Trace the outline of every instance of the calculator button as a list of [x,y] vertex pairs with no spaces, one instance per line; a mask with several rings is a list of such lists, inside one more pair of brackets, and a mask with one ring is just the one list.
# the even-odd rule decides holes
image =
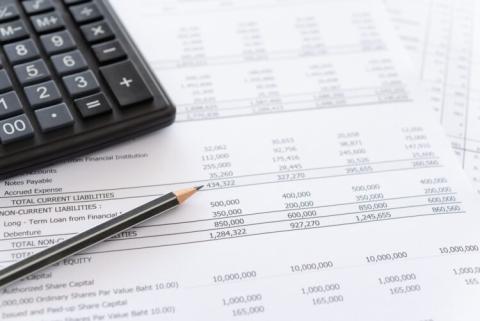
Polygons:
[[100,63],[108,63],[114,61],[120,60],[126,58],[127,56],[123,47],[118,41],[112,41],[110,42],[104,43],[93,46],[92,48],[97,58]]
[[2,24],[0,26],[0,42],[4,43],[7,42],[25,38],[28,36],[28,32],[23,21],[13,21],[13,22]]
[[40,60],[35,61],[15,66],[14,69],[16,75],[18,79],[22,85],[28,85],[33,83],[46,80],[50,77],[50,73],[44,61]]
[[103,17],[98,7],[93,3],[88,3],[86,4],[78,5],[70,7],[70,10],[74,19],[77,23],[84,23],[91,22],[93,21],[102,19]]
[[35,115],[42,131],[43,132],[47,132],[58,129],[71,126],[75,122],[66,104],[62,102],[62,104],[36,110]]
[[71,97],[75,97],[74,98],[92,93],[99,90],[99,84],[95,76],[92,71],[89,70],[84,72],[62,78],[66,88]]
[[14,64],[34,59],[39,57],[39,52],[37,47],[31,39],[27,39],[17,43],[9,44],[4,46],[5,52],[10,62]]
[[17,18],[19,15],[19,13],[17,7],[12,3],[10,4],[0,5],[0,22],[4,22],[9,20]]
[[70,32],[66,31],[62,31],[60,32],[54,33],[46,35],[40,37],[41,41],[46,52],[50,55],[62,52],[71,50],[77,47]]
[[12,88],[12,84],[10,78],[5,70],[0,70],[0,92],[3,92],[11,89]]
[[101,72],[119,103],[122,107],[145,101],[153,98],[153,96],[133,64],[129,61],[126,61],[100,68]]
[[24,113],[18,116],[1,121],[0,122],[0,141],[2,144],[6,144],[25,139],[33,136],[33,129],[31,124],[29,120]]
[[87,69],[88,66],[86,61],[80,51],[76,50],[75,51],[67,53],[54,56],[51,57],[52,62],[56,71],[60,75],[65,75],[70,73],[74,73],[82,70]]
[[52,0],[28,0],[30,1],[25,1],[23,2],[23,6],[27,14],[35,14],[52,10],[54,9],[54,6]]
[[63,0],[63,2],[67,5],[71,5],[80,3],[85,2],[87,1],[85,0]]
[[55,12],[51,12],[53,13],[50,13],[38,15],[31,17],[31,20],[35,29],[38,33],[41,33],[53,31],[64,28],[64,22],[62,18]]
[[24,90],[31,107],[35,109],[43,106],[53,104],[61,101],[62,97],[56,84],[52,81],[48,81],[43,83],[27,87]]
[[105,97],[102,93],[99,93],[94,95],[82,98],[75,100],[75,104],[77,108],[80,112],[83,118],[87,118],[101,114],[107,113],[113,111],[109,103]]
[[86,25],[81,27],[82,33],[83,31],[84,36],[88,42],[93,43],[111,39],[115,37],[109,25],[105,22],[98,22],[92,24]]
[[5,94],[0,95],[0,119],[2,119],[13,115],[22,113],[23,110],[22,105],[16,93],[14,92],[10,92]]

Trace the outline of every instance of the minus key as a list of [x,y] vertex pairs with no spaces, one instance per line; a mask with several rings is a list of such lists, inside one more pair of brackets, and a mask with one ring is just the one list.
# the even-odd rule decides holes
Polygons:
[[126,53],[119,41],[112,41],[93,46],[92,48],[99,62],[102,64],[108,63],[124,59],[127,57]]

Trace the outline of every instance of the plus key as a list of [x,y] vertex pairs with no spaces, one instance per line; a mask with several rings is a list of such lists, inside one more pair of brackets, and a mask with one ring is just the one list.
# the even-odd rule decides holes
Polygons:
[[129,61],[126,61],[100,68],[102,74],[116,98],[120,106],[124,107],[152,99],[153,97],[149,89],[133,64]]

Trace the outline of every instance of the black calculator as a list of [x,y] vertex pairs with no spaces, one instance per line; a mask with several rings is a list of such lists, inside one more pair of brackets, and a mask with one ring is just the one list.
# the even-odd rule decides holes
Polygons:
[[171,124],[175,117],[175,108],[111,7],[107,0],[0,0],[0,179],[22,173],[95,150]]

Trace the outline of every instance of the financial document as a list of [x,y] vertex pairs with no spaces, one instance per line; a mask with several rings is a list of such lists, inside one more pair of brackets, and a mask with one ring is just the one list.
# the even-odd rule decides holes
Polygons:
[[480,2],[473,0],[385,0],[391,17],[404,44],[413,57],[418,76],[422,81],[427,92],[430,106],[437,114],[437,118],[443,125],[455,151],[462,165],[474,183],[476,189],[480,194],[480,34]]
[[52,321],[141,320],[268,320],[477,321],[480,315],[480,255],[479,212],[472,189],[444,137],[443,130],[418,94],[404,49],[394,34],[382,1],[142,1],[142,5],[132,6],[132,0],[119,0],[112,2],[178,107],[178,122],[167,129],[109,149],[0,183],[0,267],[6,266],[167,192],[204,183],[205,188],[178,210],[152,220],[5,289],[0,293],[0,319],[5,320]]

